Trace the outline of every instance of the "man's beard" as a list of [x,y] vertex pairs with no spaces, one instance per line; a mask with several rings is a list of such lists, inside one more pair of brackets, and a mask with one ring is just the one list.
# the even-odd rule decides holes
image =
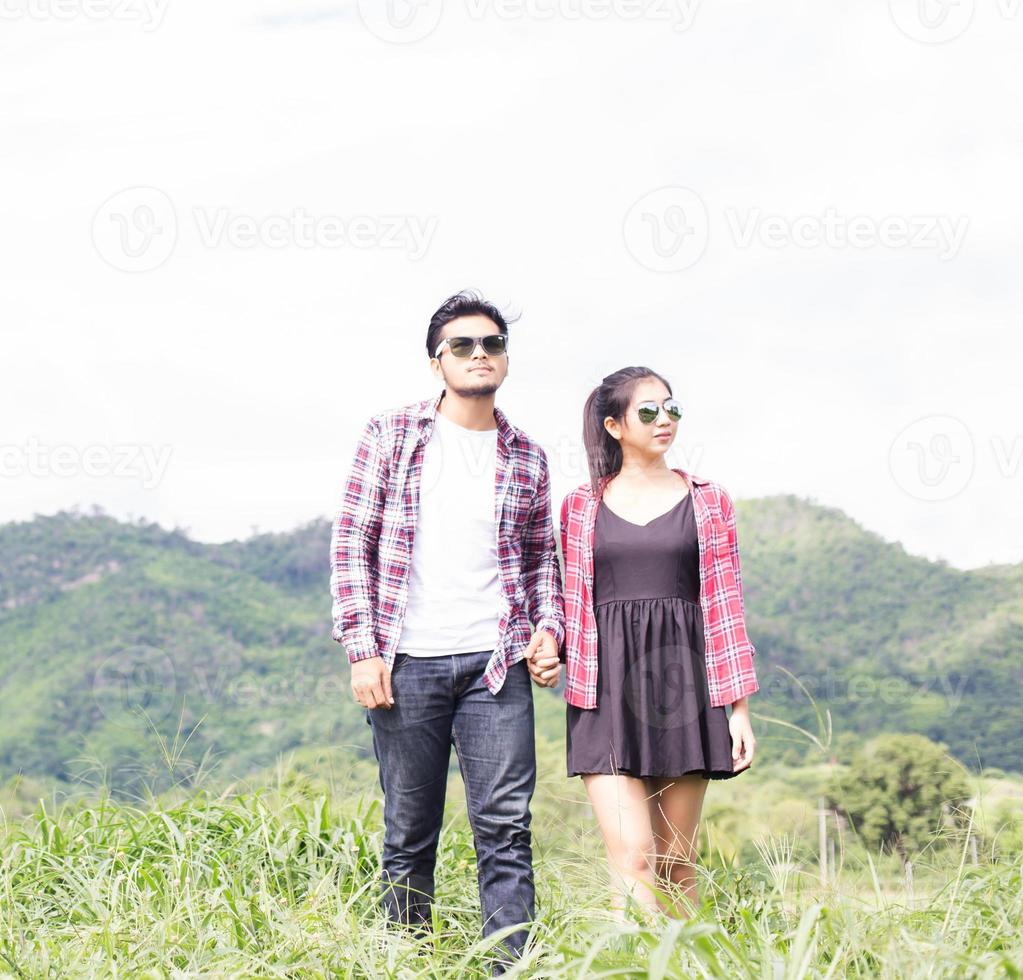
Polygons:
[[457,395],[464,398],[480,397],[484,397],[492,395],[498,390],[499,385],[492,382],[473,388],[464,388],[452,383],[448,382],[447,386]]

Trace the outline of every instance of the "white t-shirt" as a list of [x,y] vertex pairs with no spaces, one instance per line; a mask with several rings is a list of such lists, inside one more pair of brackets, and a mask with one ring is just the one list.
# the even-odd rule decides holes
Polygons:
[[433,432],[423,451],[418,521],[413,542],[407,605],[397,652],[419,657],[427,657],[494,649],[498,641],[500,614],[504,599],[499,577],[495,501],[497,429],[479,431],[466,429],[437,412]]

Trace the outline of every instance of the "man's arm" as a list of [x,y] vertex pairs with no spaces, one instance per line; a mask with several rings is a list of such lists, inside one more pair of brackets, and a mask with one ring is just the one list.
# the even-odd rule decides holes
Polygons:
[[565,625],[564,602],[560,567],[558,561],[551,512],[549,469],[546,454],[540,449],[540,480],[528,520],[523,529],[522,547],[525,583],[531,621],[536,629],[546,631],[552,635],[560,649],[564,639]]
[[362,433],[344,491],[341,506],[333,524],[331,546],[332,565],[331,584],[333,627],[332,638],[343,644],[352,663],[379,655],[374,631],[374,612],[377,547],[381,525],[388,465],[381,446],[378,425],[371,419]]

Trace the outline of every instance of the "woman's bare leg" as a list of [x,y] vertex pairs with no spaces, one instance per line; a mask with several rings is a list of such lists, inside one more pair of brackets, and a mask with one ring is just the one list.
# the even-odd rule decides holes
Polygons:
[[587,774],[582,777],[605,843],[612,885],[613,909],[619,918],[623,917],[627,897],[631,896],[642,906],[655,910],[659,907],[655,891],[657,850],[651,821],[648,797],[651,789],[644,780],[630,776],[615,774]]
[[657,852],[656,872],[659,879],[678,886],[681,894],[677,900],[668,904],[664,911],[676,918],[688,918],[691,912],[686,900],[694,905],[698,902],[695,862],[697,850],[697,836],[703,802],[709,781],[697,773],[670,779],[659,779],[651,782],[657,791],[650,795],[648,803]]

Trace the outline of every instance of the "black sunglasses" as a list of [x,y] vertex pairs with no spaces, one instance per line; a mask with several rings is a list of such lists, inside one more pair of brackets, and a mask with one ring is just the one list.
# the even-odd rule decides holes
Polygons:
[[[645,424],[651,424],[657,419],[660,408],[655,400],[643,401],[637,405],[637,413],[641,422]],[[670,397],[663,402],[663,407],[669,419],[675,423],[681,419],[682,409],[679,403],[673,398]]]
[[438,346],[434,356],[438,359],[444,346],[447,345],[453,356],[460,358],[466,358],[472,355],[478,343],[487,355],[496,356],[507,352],[507,334],[493,334],[480,337],[459,336],[446,338]]

